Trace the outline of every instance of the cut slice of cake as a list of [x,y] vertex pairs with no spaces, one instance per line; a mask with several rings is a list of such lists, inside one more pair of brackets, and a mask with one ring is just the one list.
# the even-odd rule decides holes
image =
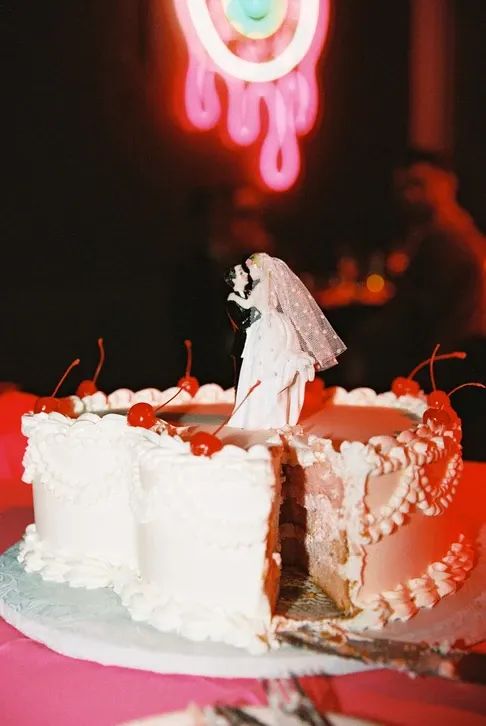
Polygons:
[[195,640],[211,639],[246,648],[253,652],[260,652],[268,647],[272,618],[279,590],[280,562],[278,535],[281,483],[280,448],[246,440],[245,445],[227,435],[223,440],[223,448],[212,456],[196,456],[191,452],[190,443],[163,433],[156,442],[140,443],[132,496],[137,526],[140,575],[119,582],[115,588],[134,619],[146,621],[162,631],[173,631]]

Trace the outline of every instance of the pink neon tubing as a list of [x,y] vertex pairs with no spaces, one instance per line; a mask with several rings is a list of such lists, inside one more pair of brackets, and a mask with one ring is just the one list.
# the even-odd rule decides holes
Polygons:
[[315,125],[319,104],[319,97],[316,70],[326,37],[329,23],[329,0],[321,0],[320,15],[315,35],[310,49],[303,61],[289,74],[273,82],[249,83],[227,75],[216,66],[203,47],[190,18],[185,0],[174,0],[175,9],[187,41],[189,53],[189,63],[185,89],[185,104],[188,117],[191,123],[200,130],[209,130],[221,123],[222,109],[215,82],[216,73],[225,80],[228,92],[228,105],[227,128],[229,136],[238,146],[250,146],[256,142],[262,131],[262,104],[266,106],[269,122],[260,152],[260,172],[263,180],[268,187],[276,191],[284,191],[292,187],[298,179],[301,167],[301,157],[297,138],[309,133]]

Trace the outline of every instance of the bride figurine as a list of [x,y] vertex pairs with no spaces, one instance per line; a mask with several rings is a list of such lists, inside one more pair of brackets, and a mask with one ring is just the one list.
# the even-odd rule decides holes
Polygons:
[[[235,303],[244,310],[255,309],[259,314],[246,329],[246,336],[241,356],[242,362],[236,394],[235,411],[227,425],[245,429],[258,429],[279,428],[297,423],[303,405],[306,382],[314,380],[316,370],[325,370],[338,363],[336,357],[346,350],[344,343],[337,335],[305,286],[283,261],[263,253],[255,253],[245,262],[249,277],[246,298],[236,292],[230,293],[227,300]],[[242,404],[245,397],[258,380],[260,384]]]

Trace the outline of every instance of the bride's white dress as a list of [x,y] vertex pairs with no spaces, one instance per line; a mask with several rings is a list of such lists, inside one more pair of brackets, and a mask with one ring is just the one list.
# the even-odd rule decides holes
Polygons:
[[297,333],[291,321],[282,313],[273,307],[266,299],[265,285],[258,285],[251,294],[252,303],[262,314],[246,331],[246,340],[242,356],[242,364],[238,386],[235,407],[239,405],[253,385],[259,380],[260,384],[231,418],[228,425],[248,429],[258,429],[277,428],[297,423],[303,403],[306,383],[314,378],[315,373],[313,357],[301,349]]

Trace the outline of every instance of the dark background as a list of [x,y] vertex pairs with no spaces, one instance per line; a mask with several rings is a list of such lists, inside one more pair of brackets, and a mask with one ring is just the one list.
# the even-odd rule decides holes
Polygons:
[[[4,123],[2,163],[6,185],[2,196],[1,303],[1,333],[0,380],[13,380],[32,392],[47,393],[71,358],[83,358],[78,377],[90,377],[97,362],[96,337],[104,335],[108,358],[100,382],[103,389],[172,385],[184,370],[184,338],[192,337],[195,349],[194,373],[202,379],[231,384],[231,370],[226,353],[225,287],[205,252],[212,201],[251,181],[243,151],[223,148],[215,134],[187,134],[178,121],[176,109],[182,86],[186,51],[168,0],[160,3],[158,12],[150,0],[20,0],[5,7],[4,48],[6,75],[2,102]],[[280,253],[303,271],[310,269],[327,272],[342,249],[350,249],[359,257],[390,244],[394,232],[390,200],[390,178],[393,162],[407,147],[409,6],[404,0],[336,1],[332,29],[321,71],[324,110],[315,134],[301,143],[306,166],[301,184],[290,193],[266,197],[263,214]],[[456,35],[454,149],[461,185],[461,199],[483,230],[486,226],[485,62],[486,2],[456,2]]]

